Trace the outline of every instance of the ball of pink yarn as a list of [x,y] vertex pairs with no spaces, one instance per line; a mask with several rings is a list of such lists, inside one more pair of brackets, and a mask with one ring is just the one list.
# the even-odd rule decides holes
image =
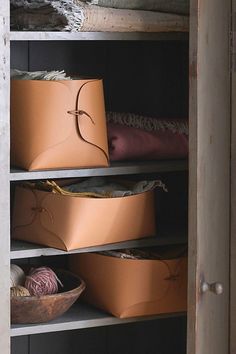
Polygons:
[[25,286],[28,290],[30,294],[30,295],[34,296],[47,295],[54,294],[58,292],[58,282],[62,285],[53,270],[48,267],[38,267],[40,268],[32,269],[27,277],[26,276]]

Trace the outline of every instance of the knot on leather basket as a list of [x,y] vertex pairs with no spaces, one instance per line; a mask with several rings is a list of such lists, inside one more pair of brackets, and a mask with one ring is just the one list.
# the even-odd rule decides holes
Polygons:
[[173,275],[175,274],[171,275],[163,280],[172,281],[177,281],[179,277],[179,274]]
[[32,207],[31,209],[35,214],[36,216],[36,213],[41,213],[46,212],[48,215],[52,223],[54,221],[53,216],[49,210],[43,207]]
[[91,121],[95,126],[95,123],[91,116],[85,111],[83,110],[70,110],[68,111],[67,112],[67,113],[73,115],[73,116],[84,115],[88,117],[88,119],[89,117]]
[[32,207],[31,209],[34,211],[38,212],[42,213],[40,212],[44,212],[47,210],[45,208],[41,207]]

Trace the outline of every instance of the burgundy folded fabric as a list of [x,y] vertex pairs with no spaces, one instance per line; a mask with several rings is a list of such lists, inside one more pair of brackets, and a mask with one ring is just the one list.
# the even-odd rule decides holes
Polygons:
[[113,161],[125,160],[142,159],[165,159],[186,158],[188,155],[188,137],[186,134],[172,131],[167,129],[149,132],[144,130],[125,126],[118,124],[108,123],[108,137],[110,160]]

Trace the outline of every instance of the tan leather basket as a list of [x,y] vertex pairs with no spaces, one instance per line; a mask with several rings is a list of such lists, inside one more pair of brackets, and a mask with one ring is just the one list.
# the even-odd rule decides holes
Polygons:
[[86,289],[83,297],[85,301],[120,318],[178,312],[186,311],[187,307],[187,258],[183,257],[174,259],[154,260],[141,259],[134,260],[118,258],[110,256],[92,253],[69,255],[69,267],[71,271],[80,275],[86,283]]
[[43,169],[74,168],[104,166],[108,166],[108,150],[106,126],[104,102],[103,87],[102,80],[98,79],[92,79],[84,80],[66,80],[56,81],[34,80],[11,80],[11,164],[26,169],[30,171]]
[[12,229],[12,237],[16,239],[23,240],[61,249],[66,250],[72,250],[78,248],[94,246],[135,239],[155,235],[154,190],[130,196],[111,198],[94,198],[67,196],[39,190],[35,189],[29,189],[22,187],[16,187],[13,212]]

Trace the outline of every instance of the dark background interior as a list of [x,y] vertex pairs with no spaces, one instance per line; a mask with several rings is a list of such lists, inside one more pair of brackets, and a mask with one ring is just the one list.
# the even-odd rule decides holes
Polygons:
[[[89,41],[74,42],[46,41],[44,42],[12,42],[11,53],[11,67],[24,70],[64,70],[69,74],[103,78],[106,104],[106,109],[122,112],[131,112],[152,117],[177,119],[188,117],[188,43],[184,41]],[[180,317],[129,324],[72,331],[18,337],[12,338],[12,354],[116,354],[184,354],[186,350],[186,317]],[[173,228],[186,227],[187,223],[188,180],[186,172],[171,173],[141,176],[147,178],[160,178],[166,183],[169,193],[157,193],[157,224],[161,227],[167,225]],[[65,264],[65,257],[58,256],[50,260],[37,260],[41,262],[53,262]]]

